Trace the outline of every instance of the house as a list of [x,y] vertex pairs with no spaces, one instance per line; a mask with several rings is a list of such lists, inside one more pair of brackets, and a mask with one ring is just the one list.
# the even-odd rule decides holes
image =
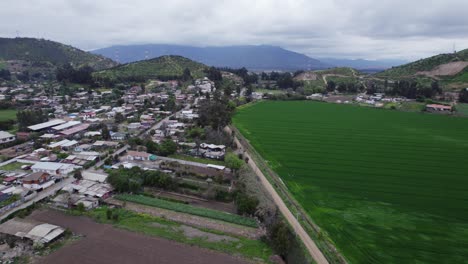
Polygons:
[[38,162],[31,167],[32,172],[45,172],[52,175],[57,175],[64,176],[72,172],[72,171],[77,167],[71,164],[70,164],[51,162]]
[[43,184],[51,180],[51,175],[45,172],[35,172],[23,178],[22,183],[23,181],[23,187],[30,189],[38,189],[43,188]]
[[117,132],[111,132],[110,135],[111,135],[111,139],[114,140],[119,141],[124,140],[128,137],[127,136],[125,133]]
[[439,112],[451,112],[453,107],[444,105],[437,104],[430,104],[426,105],[426,111]]
[[150,160],[151,154],[145,152],[129,151],[127,153],[127,159],[130,160]]
[[11,142],[15,140],[16,138],[15,136],[5,131],[0,131],[0,144]]
[[225,153],[226,146],[222,145],[218,145],[202,143],[203,144],[200,144],[199,152],[203,157],[215,159],[221,159],[224,157]]

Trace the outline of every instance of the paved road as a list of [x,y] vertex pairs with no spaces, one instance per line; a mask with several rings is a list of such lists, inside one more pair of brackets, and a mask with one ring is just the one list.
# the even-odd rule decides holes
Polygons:
[[55,195],[55,193],[66,185],[72,182],[75,179],[71,176],[68,177],[60,182],[55,184],[48,188],[38,193],[39,194],[29,201],[24,203],[21,205],[10,210],[6,212],[0,216],[0,221],[1,221],[6,218],[11,214],[17,211],[25,208],[31,205],[32,203],[41,201],[43,199],[49,196]]
[[[260,179],[263,186],[269,192],[280,211],[284,216],[289,223],[293,228],[295,232],[300,238],[303,242],[310,254],[313,258],[318,264],[327,264],[329,263],[323,254],[301,225],[291,212],[274,188],[262,172],[248,153],[249,152],[245,152],[244,156],[248,158],[248,163],[249,165],[257,175]],[[245,149],[241,144],[237,137],[235,137],[235,143],[243,149]]]

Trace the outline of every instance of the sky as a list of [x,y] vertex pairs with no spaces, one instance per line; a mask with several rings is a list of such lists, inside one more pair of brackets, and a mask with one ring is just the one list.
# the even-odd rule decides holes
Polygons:
[[54,40],[86,50],[91,50],[115,45],[138,44],[175,44],[200,46],[249,45],[275,45],[317,58],[323,57],[379,59],[395,59],[414,60],[441,53],[453,52],[454,43],[457,50],[468,48],[468,0],[321,0],[131,0],[0,0],[0,37],[33,37]]

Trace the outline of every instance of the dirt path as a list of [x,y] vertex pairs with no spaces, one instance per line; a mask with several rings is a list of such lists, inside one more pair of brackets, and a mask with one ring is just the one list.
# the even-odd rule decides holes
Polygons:
[[[247,151],[244,153],[244,157],[247,157],[249,166],[250,166],[260,179],[263,186],[270,194],[278,207],[280,211],[292,227],[297,235],[298,235],[314,260],[319,264],[327,264],[329,263],[323,254],[298,221],[294,216],[271,184],[260,169],[258,167]],[[235,138],[235,143],[243,149],[246,149],[240,142],[236,136]]]
[[[188,225],[202,228],[206,228],[223,232],[229,234],[246,237],[252,239],[259,239],[262,234],[261,230],[249,227],[241,226],[229,223],[223,222],[218,221],[206,218],[183,213],[176,212],[169,210],[133,203],[127,201],[125,204],[125,209],[140,213],[144,213],[152,215],[158,217],[163,217],[170,220]],[[107,203],[116,205],[123,206],[123,202],[112,198],[106,200]]]

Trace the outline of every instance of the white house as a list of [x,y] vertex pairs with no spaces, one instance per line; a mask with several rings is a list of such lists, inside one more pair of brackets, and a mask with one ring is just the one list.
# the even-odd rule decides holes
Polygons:
[[38,162],[31,167],[32,172],[45,172],[54,175],[64,176],[70,173],[76,168],[78,167],[74,166],[76,165],[63,163],[49,162]]
[[6,143],[14,141],[16,137],[13,135],[5,131],[0,131],[0,144]]

